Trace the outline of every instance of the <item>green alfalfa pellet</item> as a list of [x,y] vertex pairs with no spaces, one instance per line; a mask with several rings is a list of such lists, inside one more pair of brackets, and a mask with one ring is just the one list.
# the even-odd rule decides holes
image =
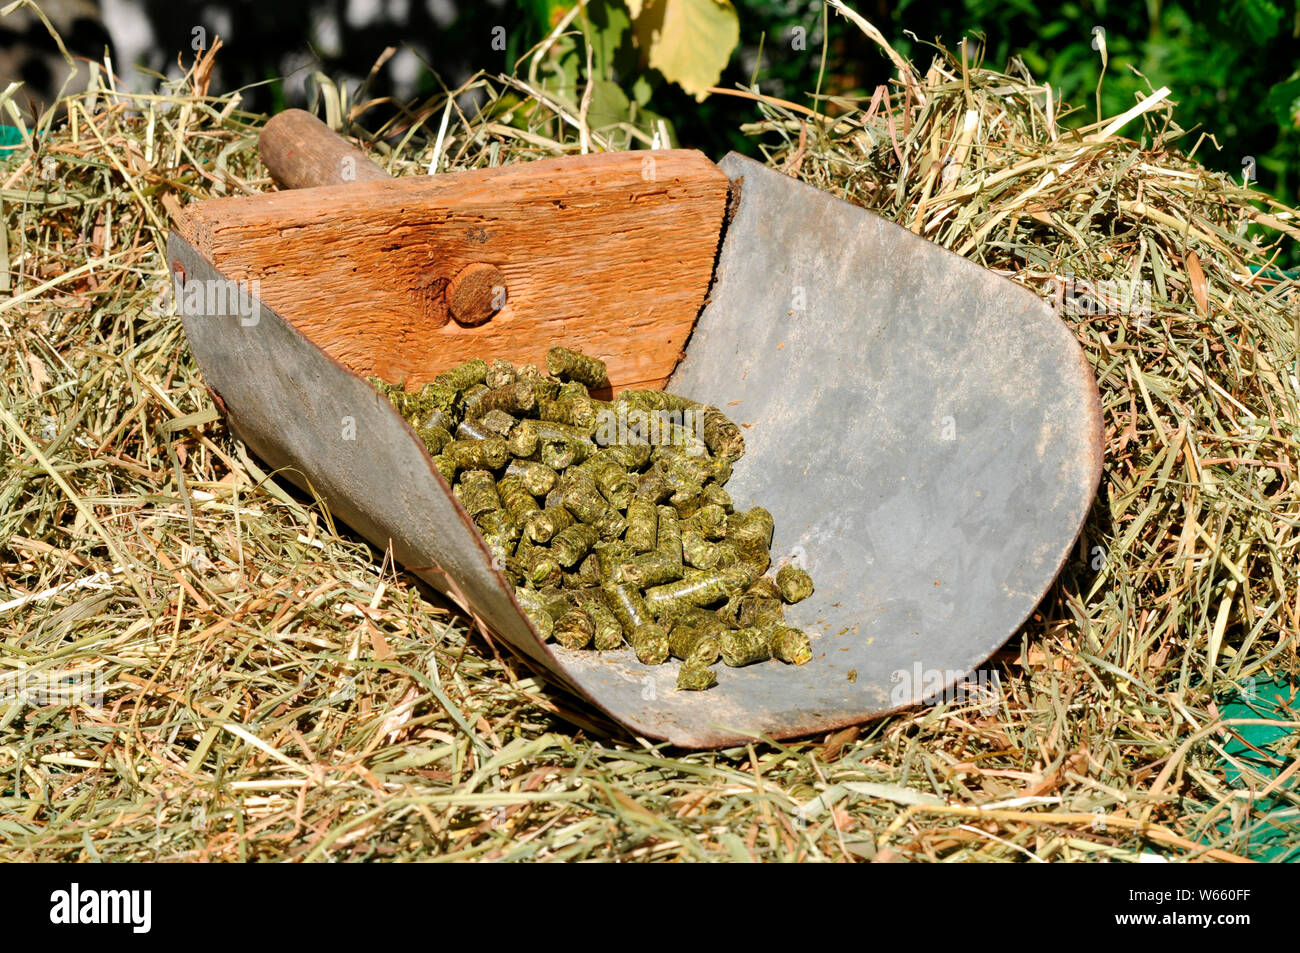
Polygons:
[[797,603],[809,597],[815,591],[811,576],[804,570],[792,564],[788,564],[777,571],[776,582],[781,598],[787,603],[792,604]]
[[812,659],[811,641],[806,633],[797,628],[781,624],[773,624],[765,627],[764,631],[773,657],[787,664],[802,665]]
[[555,376],[576,381],[590,388],[599,388],[608,382],[606,365],[603,361],[560,346],[556,346],[549,349],[546,356],[547,369]]
[[488,389],[466,402],[465,413],[466,417],[480,417],[492,410],[501,410],[516,417],[532,414],[536,407],[536,395],[533,387],[525,382],[518,381],[501,387]]
[[491,389],[502,387],[514,383],[517,375],[513,364],[509,361],[498,357],[492,361],[486,373],[484,383]]
[[439,455],[454,438],[444,427],[433,425],[415,428],[418,437],[431,457]]
[[784,610],[780,591],[774,581],[768,577],[763,577],[756,580],[741,594],[735,599],[736,607],[736,621],[742,627],[756,627],[771,623],[783,622]]
[[725,631],[725,624],[718,630],[714,630],[694,617],[685,615],[675,621],[669,631],[669,647],[671,656],[683,660],[698,659],[707,664],[713,664],[720,656],[720,646],[719,639],[721,631]]
[[575,565],[589,553],[600,537],[599,531],[590,524],[577,522],[556,533],[550,542],[550,550],[561,566],[567,568]]
[[436,375],[433,383],[459,391],[465,391],[477,384],[483,383],[489,369],[487,362],[479,358],[473,358],[449,370]]
[[681,580],[648,589],[644,597],[645,603],[658,618],[673,618],[681,615],[682,611],[689,607],[703,607],[720,602],[742,591],[753,578],[742,568],[703,571],[690,574]]
[[581,608],[572,608],[556,621],[553,630],[553,637],[564,647],[570,649],[583,649],[592,642],[595,632],[595,625],[589,613]]
[[595,433],[597,425],[597,409],[587,397],[562,396],[554,400],[539,399],[537,405],[537,417],[543,421],[557,423],[572,427],[589,438]]
[[658,539],[658,509],[654,503],[644,498],[634,497],[628,504],[626,515],[627,528],[624,538],[632,550],[637,553],[646,553],[656,548]]
[[536,590],[527,588],[517,588],[515,592],[515,598],[526,616],[542,636],[543,641],[549,640],[552,634],[555,621],[548,611],[546,604]]
[[563,569],[555,557],[547,547],[536,545],[525,532],[519,539],[514,554],[525,580],[532,586],[543,587],[559,584],[563,578]]
[[628,558],[615,569],[615,578],[620,581],[634,585],[641,589],[657,586],[681,579],[684,571],[681,559],[673,559],[669,553],[656,550],[648,553]]
[[515,458],[515,462],[531,462],[531,458],[537,455],[540,443],[540,438],[537,432],[535,420],[526,418],[520,420],[506,437],[508,452]]
[[711,453],[721,459],[731,461],[737,460],[744,455],[745,450],[743,437],[739,427],[716,407],[707,406],[702,409],[701,427],[703,440]]
[[526,526],[528,521],[533,515],[541,512],[541,508],[522,478],[506,473],[497,484],[497,491],[503,507],[521,527]]
[[718,680],[716,672],[704,662],[696,659],[690,659],[681,664],[674,688],[678,691],[703,691],[715,686]]
[[624,583],[613,583],[605,581],[600,588],[606,603],[626,633],[631,633],[640,627],[653,621],[653,617],[641,594],[634,586]]
[[728,666],[739,667],[769,660],[772,656],[772,645],[767,633],[760,628],[751,627],[731,630],[723,634],[719,640],[721,659]]
[[472,518],[492,510],[497,510],[502,507],[494,475],[486,470],[472,469],[462,473],[454,489],[455,494]]
[[559,504],[547,504],[539,512],[532,515],[525,523],[525,531],[532,541],[541,544],[549,543],[559,531],[574,524],[576,518],[565,508]]
[[627,639],[637,658],[643,665],[662,665],[669,656],[668,634],[662,626],[654,622],[648,622],[634,628],[628,635]]
[[589,590],[584,590],[579,597],[579,605],[590,615],[594,628],[592,647],[599,651],[609,651],[621,648],[624,643],[624,630],[616,617],[599,595]]
[[554,487],[558,479],[557,472],[539,461],[523,459],[514,459],[507,466],[504,472],[504,476],[517,478],[521,480],[529,493],[538,498],[544,498]]
[[509,459],[509,454],[505,441],[497,437],[490,437],[486,439],[454,440],[443,448],[442,454],[450,458],[460,470],[497,470],[505,467]]

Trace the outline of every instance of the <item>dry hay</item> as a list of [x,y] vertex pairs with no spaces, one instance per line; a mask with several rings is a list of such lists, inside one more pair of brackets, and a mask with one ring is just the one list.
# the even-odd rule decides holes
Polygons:
[[[997,704],[943,703],[821,738],[687,754],[628,737],[477,636],[365,543],[337,532],[323,508],[268,478],[227,430],[204,389],[179,323],[160,298],[169,215],[186,202],[271,188],[254,148],[261,118],[205,88],[211,56],[159,95],[123,95],[101,71],[67,106],[69,120],[0,163],[3,208],[0,429],[0,706],[0,848],[7,859],[686,859],[1133,860],[1140,854],[1233,860],[1250,854],[1261,825],[1290,823],[1285,844],[1297,848],[1294,741],[1284,741],[1248,764],[1226,750],[1241,722],[1222,720],[1222,703],[1254,679],[1296,679],[1300,597],[1297,579],[1296,283],[1270,267],[1279,242],[1296,238],[1294,213],[1197,165],[1166,96],[1153,95],[1119,120],[1068,128],[1060,104],[1023,72],[1000,73],[941,56],[924,75],[901,61],[898,81],[869,100],[820,103],[834,118],[759,97],[752,127],[773,166],[863,204],[1058,301],[1097,370],[1108,440],[1102,488],[1073,558],[1033,617],[990,664],[1001,678]],[[520,78],[478,76],[469,84],[493,105],[471,118],[442,96],[364,138],[393,174],[478,167],[643,142],[628,128],[590,129],[581,102]],[[331,124],[359,134],[367,110],[322,83]]]

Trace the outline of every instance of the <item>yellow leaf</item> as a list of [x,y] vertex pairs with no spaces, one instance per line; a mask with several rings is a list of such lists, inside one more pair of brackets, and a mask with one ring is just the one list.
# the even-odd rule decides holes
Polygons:
[[707,89],[719,82],[722,72],[739,40],[739,26],[736,12],[730,0],[652,0],[652,2],[635,4],[636,29],[643,42],[648,38],[648,65],[701,101],[707,96]]

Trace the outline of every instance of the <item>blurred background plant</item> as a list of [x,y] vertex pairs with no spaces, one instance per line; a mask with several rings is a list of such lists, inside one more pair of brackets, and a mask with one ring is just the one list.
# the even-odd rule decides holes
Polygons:
[[[1031,0],[903,0],[899,1],[855,4],[903,56],[924,65],[929,45],[956,49],[965,37],[973,58],[999,70],[1018,56],[1038,81],[1049,83],[1075,110],[1062,116],[1064,125],[1084,125],[1097,119],[1099,90],[1101,115],[1118,115],[1155,87],[1170,85],[1192,150],[1203,133],[1214,138],[1200,144],[1196,155],[1211,168],[1237,175],[1253,174],[1264,188],[1287,201],[1296,197],[1300,140],[1300,3],[1275,3],[1270,0],[1147,0],[1146,4],[1095,2],[1040,4]],[[601,98],[616,86],[642,110],[665,118],[679,141],[718,155],[730,148],[754,154],[757,147],[738,130],[754,114],[751,102],[717,94],[698,103],[695,95],[718,50],[730,43],[731,56],[706,86],[743,87],[810,105],[807,93],[833,97],[864,97],[890,78],[891,65],[861,32],[839,15],[827,15],[822,0],[642,0],[593,0],[575,22],[599,53],[594,64]],[[710,42],[691,66],[693,83],[680,81],[686,55],[655,70],[654,45],[635,50],[631,37],[649,32],[629,27],[629,11],[639,11],[638,28],[648,9],[694,20]],[[544,38],[577,5],[577,0],[527,0],[527,16],[517,25],[515,47],[521,51]],[[575,82],[586,73],[576,42],[559,52],[554,68]],[[715,24],[725,14],[736,27],[731,35]]]
[[[746,88],[837,114],[836,99],[868,96],[891,76],[891,64],[861,31],[817,0],[483,0],[280,0],[273,4],[228,0],[183,5],[164,0],[38,0],[74,54],[101,61],[107,32],[115,48],[114,69],[135,89],[160,74],[179,75],[178,51],[188,60],[220,36],[224,44],[213,75],[212,92],[243,88],[243,108],[265,112],[312,102],[320,76],[358,88],[375,110],[361,121],[373,129],[401,101],[439,96],[480,70],[493,74],[518,70],[556,97],[579,106],[591,80],[587,109],[593,126],[617,125],[609,145],[651,144],[656,138],[699,148],[717,159],[730,148],[755,155],[760,147],[739,128],[757,117],[752,100],[708,93],[709,87]],[[1300,0],[1149,0],[1139,4],[1100,0],[1045,5],[1025,0],[858,0],[853,6],[882,32],[898,52],[924,66],[934,45],[955,50],[966,37],[969,57],[999,70],[1016,57],[1074,108],[1060,117],[1064,125],[1079,125],[1126,110],[1146,89],[1170,86],[1186,136],[1184,147],[1210,167],[1239,177],[1253,172],[1261,188],[1293,204],[1300,184]],[[58,64],[58,49],[24,3],[14,3],[0,24],[0,91],[12,80],[25,80],[28,88],[14,100],[38,95]],[[553,32],[557,35],[538,58],[532,55]],[[44,46],[42,55],[14,51]]]

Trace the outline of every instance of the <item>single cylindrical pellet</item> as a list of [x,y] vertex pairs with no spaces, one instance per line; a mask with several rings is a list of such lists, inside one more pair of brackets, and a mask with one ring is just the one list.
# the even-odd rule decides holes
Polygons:
[[698,572],[681,580],[649,589],[645,595],[645,603],[657,617],[672,617],[680,614],[683,609],[689,606],[703,607],[720,601],[735,593],[743,590],[749,582],[749,576],[741,568]]
[[620,648],[624,642],[624,630],[617,618],[601,598],[589,596],[586,591],[579,597],[579,604],[585,609],[592,620],[594,627],[592,647],[600,651],[608,651]]
[[729,666],[738,667],[768,660],[772,657],[770,640],[763,630],[756,628],[745,628],[727,631],[720,637],[719,644],[722,661]]
[[566,475],[563,485],[562,496],[564,505],[579,521],[596,526],[603,538],[612,539],[621,536],[626,527],[626,523],[619,514],[601,495],[589,475],[578,472]]
[[432,457],[432,462],[449,486],[453,484],[458,470],[456,462],[452,457],[445,453],[440,453]]
[[473,358],[458,366],[437,375],[434,379],[434,383],[450,387],[461,392],[477,384],[484,382],[488,369],[487,363],[479,358]]
[[518,542],[515,555],[522,565],[524,578],[533,585],[540,587],[556,585],[562,581],[563,570],[558,561],[547,548],[536,545],[525,533]]
[[786,602],[791,604],[799,602],[809,597],[814,591],[813,582],[809,573],[798,567],[791,564],[783,567],[777,572],[776,583],[782,599]]
[[607,382],[607,369],[605,363],[599,360],[562,347],[557,346],[549,349],[546,356],[547,367],[553,375],[577,381],[591,388],[598,388]]
[[717,541],[724,538],[726,532],[727,514],[723,507],[715,503],[703,502],[685,522],[698,531],[705,539]]
[[530,419],[523,419],[512,429],[506,439],[509,453],[520,461],[533,456],[538,452],[540,439],[536,429],[536,422]]
[[501,508],[501,501],[498,493],[495,479],[491,473],[485,470],[473,469],[463,472],[454,491],[471,517],[476,517],[483,513]]
[[491,435],[506,438],[518,424],[518,419],[504,411],[494,409],[487,412],[479,419],[479,424]]
[[581,608],[573,608],[556,621],[553,630],[553,636],[563,647],[571,649],[582,649],[592,642],[595,631],[594,622],[589,614]]
[[669,499],[674,492],[674,488],[669,482],[662,469],[656,464],[637,476],[637,488],[636,495],[648,500],[657,505]]
[[481,425],[481,419],[463,419],[457,426],[454,435],[457,440],[482,440],[492,437],[501,436]]
[[446,418],[452,424],[437,421],[451,430],[464,410],[466,399],[463,388],[457,388],[443,383],[431,382],[425,384],[415,393],[403,392],[402,397],[405,404],[405,414],[417,419],[422,423],[428,423],[435,417]]
[[[710,665],[720,657],[719,636],[692,617],[684,617],[675,621],[669,633],[669,643],[670,653],[673,657],[684,660],[697,658]],[[721,629],[725,632],[725,624]]]
[[506,474],[497,484],[497,490],[503,506],[520,526],[525,526],[530,517],[541,512],[541,508],[521,477]]
[[599,532],[595,527],[585,523],[575,523],[554,534],[550,544],[551,551],[560,565],[567,568],[576,564],[589,552],[599,538]]
[[630,472],[639,471],[649,463],[652,448],[648,443],[640,442],[627,442],[614,444],[606,447],[602,451],[604,455],[609,456]]
[[628,642],[640,663],[647,665],[659,665],[667,660],[669,653],[667,633],[661,625],[653,622],[648,622],[634,628],[628,635]]
[[575,519],[571,513],[561,505],[547,505],[539,512],[530,517],[525,524],[525,530],[531,540],[541,544],[550,542],[559,531],[574,524]]
[[558,470],[563,470],[586,459],[595,446],[566,436],[555,436],[553,437],[542,437],[539,442],[539,454],[542,462]]
[[626,515],[627,527],[625,539],[633,551],[639,553],[649,552],[655,548],[658,540],[658,513],[656,505],[647,499],[635,497],[628,504]]
[[739,549],[753,548],[766,550],[770,549],[773,534],[774,522],[771,513],[762,507],[754,507],[742,513],[734,513],[729,516],[728,521],[726,539]]
[[504,467],[509,460],[509,453],[504,440],[495,436],[486,439],[476,440],[454,440],[444,448],[443,453],[455,462],[460,469],[496,470]]
[[697,402],[683,396],[660,390],[626,389],[619,394],[619,400],[631,407],[649,410],[668,410],[685,411],[699,406]]
[[616,569],[614,574],[617,581],[629,583],[643,589],[668,583],[682,578],[684,569],[681,559],[672,559],[671,554],[656,550],[649,553],[629,558],[622,562]]
[[416,433],[431,457],[441,453],[448,443],[452,441],[452,435],[442,426],[423,426],[416,429]]
[[602,593],[608,606],[627,633],[631,633],[639,627],[653,621],[651,613],[641,595],[633,585],[606,582],[602,586]]
[[479,417],[494,409],[502,410],[515,416],[520,416],[533,412],[536,407],[536,397],[534,389],[525,382],[517,381],[515,383],[496,388],[486,390],[471,403],[467,403],[465,412],[466,416]]
[[554,400],[539,400],[537,410],[538,418],[543,421],[559,423],[572,427],[586,436],[590,436],[596,431],[597,419],[596,409],[589,399],[584,398],[564,397]]
[[483,536],[500,539],[512,554],[521,535],[521,528],[508,512],[503,509],[495,509],[483,513],[477,516],[475,520]]
[[772,654],[776,658],[788,664],[803,665],[812,658],[811,643],[806,633],[794,627],[778,624],[766,627],[766,633]]
[[535,589],[515,589],[515,598],[527,617],[542,636],[544,640],[548,640],[553,632],[554,620],[547,609],[545,601],[540,597]]
[[721,459],[733,461],[743,456],[745,451],[743,436],[739,427],[717,408],[709,406],[702,409],[702,436],[710,452]]
[[733,500],[730,495],[722,486],[715,483],[705,485],[701,495],[702,505],[716,505],[722,508],[725,513],[730,514],[734,508]]
[[711,688],[717,684],[717,675],[705,662],[693,659],[683,663],[679,671],[675,686],[677,691],[702,691]]
[[659,506],[658,511],[656,552],[663,554],[665,559],[673,561],[680,567],[683,559],[683,546],[680,522],[676,511],[670,506]]
[[510,462],[505,471],[504,475],[510,477],[517,477],[523,482],[529,493],[536,497],[544,497],[553,489],[558,478],[558,474],[551,468],[537,461],[516,459]]
[[499,358],[492,361],[485,376],[484,383],[490,388],[494,389],[514,383],[516,379],[516,372],[514,366],[507,360]]

